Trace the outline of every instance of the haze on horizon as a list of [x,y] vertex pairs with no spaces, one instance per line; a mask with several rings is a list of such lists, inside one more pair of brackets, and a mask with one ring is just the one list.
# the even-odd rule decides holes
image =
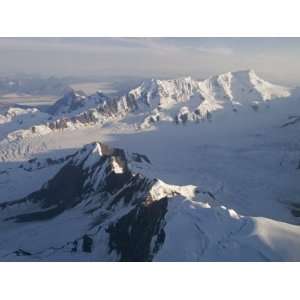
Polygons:
[[0,38],[0,71],[1,75],[16,73],[39,74],[49,76],[73,76],[77,77],[91,76],[112,77],[116,76],[141,77],[159,77],[164,78],[190,75],[197,78],[203,78],[220,73],[244,69],[254,69],[259,75],[268,80],[289,85],[300,85],[300,38]]

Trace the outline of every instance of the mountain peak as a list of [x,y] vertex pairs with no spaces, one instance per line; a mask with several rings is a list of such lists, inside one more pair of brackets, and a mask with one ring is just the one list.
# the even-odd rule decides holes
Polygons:
[[62,113],[66,113],[75,110],[82,105],[82,101],[84,101],[87,97],[85,93],[79,90],[77,91],[72,88],[69,88],[64,94],[54,105],[50,107],[49,112],[49,113],[53,114]]

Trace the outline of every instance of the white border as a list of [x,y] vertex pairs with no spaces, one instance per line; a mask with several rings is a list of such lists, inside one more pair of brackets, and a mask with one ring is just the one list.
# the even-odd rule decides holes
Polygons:
[[283,264],[277,263],[76,263],[2,263],[0,279],[1,285],[1,299],[45,300],[76,299],[129,299],[133,300],[176,299],[241,299],[245,300],[272,299],[297,299],[299,291],[299,264],[287,263]]
[[299,0],[209,0],[115,0],[104,1],[98,0],[42,0],[3,0],[0,7],[0,36],[142,36],[299,36],[300,31],[299,24]]

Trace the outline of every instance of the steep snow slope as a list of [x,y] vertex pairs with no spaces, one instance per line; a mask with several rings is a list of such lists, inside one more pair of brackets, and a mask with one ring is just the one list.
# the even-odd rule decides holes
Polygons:
[[255,101],[264,101],[271,100],[275,98],[285,98],[291,95],[289,87],[288,88],[272,84],[258,77],[253,70],[231,72],[215,76],[212,77],[199,83],[199,87],[208,98],[213,98],[220,101],[229,100],[233,103],[245,103]]
[[[164,227],[166,238],[161,248],[154,260],[161,261],[270,261],[299,260],[299,251],[300,243],[299,238],[300,230],[299,226],[292,225],[258,217],[258,218],[243,217],[239,215],[232,209],[228,209],[224,206],[212,208],[208,205],[204,205],[203,203],[183,201],[179,198],[169,201],[168,207],[168,211],[165,217],[166,226]],[[182,241],[182,237],[186,237]]]

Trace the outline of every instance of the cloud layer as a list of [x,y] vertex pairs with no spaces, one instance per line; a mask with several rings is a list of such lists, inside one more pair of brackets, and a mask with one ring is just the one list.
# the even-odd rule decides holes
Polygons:
[[20,72],[62,76],[66,75],[81,76],[132,76],[155,77],[170,77],[190,75],[201,78],[218,73],[241,69],[254,69],[260,74],[271,80],[293,85],[300,84],[300,38],[128,38],[118,38],[0,38],[0,74]]

